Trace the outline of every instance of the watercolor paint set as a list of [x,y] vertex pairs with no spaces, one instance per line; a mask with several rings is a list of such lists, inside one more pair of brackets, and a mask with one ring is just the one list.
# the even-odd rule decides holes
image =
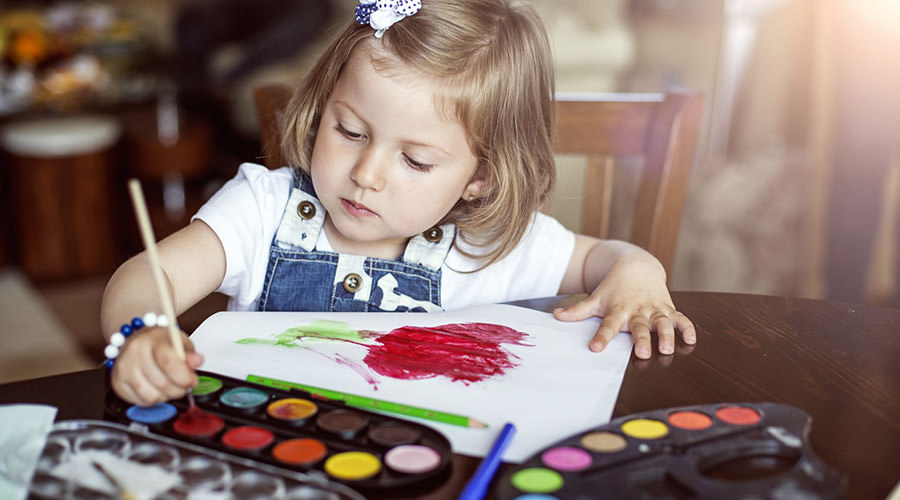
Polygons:
[[363,496],[346,485],[326,480],[317,475],[288,471],[153,434],[145,428],[95,420],[70,420],[55,424],[47,439],[30,486],[30,498],[42,500],[111,500],[134,499],[177,500],[192,498],[217,498],[233,500],[364,500]]
[[498,500],[609,499],[655,499],[788,498],[825,499],[840,498],[844,487],[843,477],[818,459],[811,450],[808,440],[810,417],[796,407],[773,403],[730,403],[660,409],[616,418],[607,424],[571,436],[543,449],[505,473],[495,484],[495,496]]
[[199,384],[192,390],[197,406],[192,409],[185,398],[149,407],[134,406],[118,398],[113,391],[108,391],[105,404],[105,419],[125,424],[146,426],[153,433],[288,470],[320,474],[329,480],[341,482],[361,491],[375,491],[412,487],[429,487],[439,481],[449,468],[453,454],[448,439],[437,430],[417,423],[348,406],[344,402],[322,399],[296,389],[284,390],[207,372],[199,371]]

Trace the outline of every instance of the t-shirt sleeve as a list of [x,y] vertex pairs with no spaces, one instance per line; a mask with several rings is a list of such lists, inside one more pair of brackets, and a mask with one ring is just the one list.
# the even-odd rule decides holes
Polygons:
[[290,193],[291,171],[287,168],[272,170],[257,164],[245,163],[240,166],[236,175],[231,179],[202,206],[192,219],[202,220],[215,232],[225,250],[226,264],[225,276],[217,291],[231,297],[229,310],[248,310],[253,309],[262,289],[271,243]]
[[542,213],[536,213],[522,239],[515,249],[502,259],[474,273],[458,272],[477,267],[477,263],[463,257],[457,252],[451,252],[443,269],[442,306],[446,309],[456,309],[469,306],[557,295],[575,246],[575,234],[553,218]]

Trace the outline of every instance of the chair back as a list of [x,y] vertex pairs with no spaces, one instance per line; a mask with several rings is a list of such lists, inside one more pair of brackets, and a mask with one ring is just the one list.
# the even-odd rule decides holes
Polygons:
[[[555,138],[555,150],[559,153],[583,155],[587,157],[587,167],[585,175],[581,233],[600,238],[608,238],[616,159],[641,157],[643,161],[634,207],[629,241],[644,248],[657,257],[669,273],[673,262],[685,194],[694,156],[702,110],[702,98],[699,94],[684,92],[669,92],[662,94],[571,94],[561,93],[557,95],[557,134]],[[263,161],[268,168],[277,168],[285,165],[280,148],[280,114],[290,100],[291,91],[286,85],[269,85],[255,88],[254,96],[259,124]]]
[[672,267],[687,186],[693,162],[702,111],[702,97],[695,93],[675,91],[661,94],[575,94],[561,93],[557,95],[557,134],[555,138],[556,153],[578,154],[588,157],[585,175],[581,233],[600,238],[608,238],[613,195],[613,176],[618,159],[639,158],[643,160],[633,207],[629,241],[647,250],[659,259],[670,275]]
[[292,96],[292,91],[288,86],[281,84],[270,84],[262,86],[255,87],[253,91],[255,108],[258,122],[263,164],[270,169],[279,168],[286,165],[281,149],[281,117]]

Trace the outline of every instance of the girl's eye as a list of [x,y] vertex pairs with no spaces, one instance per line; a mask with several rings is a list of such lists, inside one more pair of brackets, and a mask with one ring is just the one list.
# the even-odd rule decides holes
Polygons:
[[360,140],[365,138],[364,134],[353,132],[345,128],[342,124],[338,123],[335,128],[340,134],[347,138],[351,140]]
[[407,154],[403,153],[403,157],[405,162],[412,168],[418,171],[427,172],[431,170],[434,166],[433,164],[428,164],[416,161]]

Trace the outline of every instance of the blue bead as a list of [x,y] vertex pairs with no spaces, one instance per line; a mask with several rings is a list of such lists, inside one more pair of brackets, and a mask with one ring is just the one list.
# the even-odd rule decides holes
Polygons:
[[113,359],[106,359],[104,362],[104,367],[111,370],[114,365],[115,360]]
[[122,333],[122,335],[127,337],[131,334],[133,330],[130,324],[123,324],[120,328],[120,333]]
[[136,317],[132,319],[131,324],[133,330],[138,330],[144,327],[145,326],[142,318],[140,317]]

